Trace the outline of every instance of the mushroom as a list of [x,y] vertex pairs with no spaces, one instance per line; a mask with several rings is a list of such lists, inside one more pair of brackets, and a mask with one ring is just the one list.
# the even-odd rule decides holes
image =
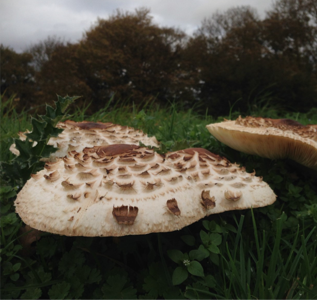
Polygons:
[[84,149],[80,152],[70,151],[67,156],[52,163],[47,163],[44,169],[31,177],[19,193],[15,202],[16,211],[25,223],[33,228],[48,232],[70,236],[119,236],[178,230],[208,215],[226,211],[266,206],[273,203],[276,197],[270,187],[260,178],[248,173],[243,169],[227,160],[204,149],[195,148],[182,150],[161,155],[150,149],[136,145],[116,144],[108,146],[96,146]]
[[[76,122],[68,120],[67,121],[58,123],[56,127],[60,129],[64,129],[65,130],[56,137],[51,137],[48,143],[59,149],[55,153],[51,154],[51,159],[58,157],[62,157],[66,155],[68,151],[76,150],[77,151],[82,151],[84,147],[98,146],[102,145],[104,146],[114,144],[137,144],[140,142],[148,146],[159,147],[158,142],[155,137],[149,137],[141,131],[131,127],[123,126],[111,123],[93,122],[84,121],[82,122]],[[11,152],[18,156],[19,152],[15,147],[14,143],[10,148]],[[19,136],[21,140],[26,140],[26,135],[20,131]]]
[[298,122],[288,119],[275,119],[256,117],[251,117],[241,118],[241,115],[236,121],[226,121],[219,123],[211,124],[206,126],[210,133],[221,142],[236,150],[250,154],[259,155],[259,156],[273,159],[284,158],[289,158],[303,165],[312,169],[317,170],[317,125],[303,125]]

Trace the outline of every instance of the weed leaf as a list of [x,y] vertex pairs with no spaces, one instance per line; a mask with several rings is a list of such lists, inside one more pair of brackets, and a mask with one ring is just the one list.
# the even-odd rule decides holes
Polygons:
[[48,292],[50,299],[55,300],[60,300],[65,299],[68,294],[70,289],[70,285],[68,282],[64,281],[63,282],[53,285],[49,291]]
[[20,298],[23,300],[36,300],[40,298],[42,294],[42,290],[39,288],[29,288],[22,294]]
[[183,262],[184,255],[181,251],[177,250],[168,250],[167,253],[171,260],[174,262],[179,264],[182,260]]
[[126,276],[122,275],[112,275],[107,278],[107,283],[103,285],[102,290],[104,294],[104,299],[136,299],[136,290],[131,286],[127,286],[128,280]]
[[191,261],[189,265],[187,266],[188,272],[192,274],[193,275],[203,277],[204,275],[204,271],[202,266],[199,262],[195,261]]
[[203,245],[200,245],[198,249],[190,251],[189,255],[190,259],[194,260],[195,259],[199,261],[200,261],[208,257],[210,253],[208,251]]
[[172,280],[173,285],[178,285],[184,282],[188,277],[188,272],[186,268],[182,266],[182,267],[180,266],[175,269],[173,273]]

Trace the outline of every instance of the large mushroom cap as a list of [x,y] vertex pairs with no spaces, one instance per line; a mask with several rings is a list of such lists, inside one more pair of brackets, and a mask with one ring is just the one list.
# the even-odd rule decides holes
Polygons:
[[[57,136],[50,138],[48,144],[60,149],[51,155],[51,159],[57,157],[63,157],[70,151],[75,150],[79,152],[83,150],[85,147],[104,146],[114,144],[137,144],[141,142],[146,145],[154,147],[158,147],[159,145],[155,137],[149,137],[141,131],[134,128],[111,123],[93,122],[84,121],[78,122],[67,120],[68,121],[58,123],[56,127],[65,130]],[[16,155],[19,155],[19,151],[16,149],[14,144],[10,147],[10,151]],[[26,140],[26,135],[20,132],[19,136],[21,140]]]
[[203,149],[188,149],[161,155],[147,148],[134,145],[112,145],[105,147],[86,148],[81,152],[71,151],[64,158],[52,163],[46,163],[45,169],[32,176],[20,192],[15,202],[16,210],[24,222],[35,229],[70,236],[119,236],[157,232],[166,232],[178,230],[210,214],[231,210],[265,206],[274,203],[276,196],[268,185],[253,173],[249,174],[235,164],[231,164],[228,160]]
[[207,128],[213,136],[223,143],[234,149],[243,152],[273,159],[284,158],[289,158],[307,167],[317,170],[317,125],[309,125],[305,126],[295,121],[288,119],[276,119],[248,117],[244,118],[239,117],[236,121],[228,121],[207,125]]

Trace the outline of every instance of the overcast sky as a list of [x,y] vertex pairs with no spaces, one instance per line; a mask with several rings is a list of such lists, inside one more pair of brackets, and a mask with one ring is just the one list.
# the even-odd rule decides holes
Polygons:
[[33,44],[45,39],[49,36],[54,36],[59,37],[68,42],[76,42],[81,39],[83,33],[96,23],[97,18],[107,18],[114,13],[116,9],[120,9],[133,12],[136,8],[145,7],[150,9],[154,23],[164,26],[174,26],[186,31],[189,35],[199,26],[204,18],[210,16],[217,11],[224,11],[229,8],[244,5],[248,5],[256,9],[261,16],[264,17],[266,11],[272,7],[273,0],[0,0],[0,43],[6,46],[11,46],[16,52],[21,52]]

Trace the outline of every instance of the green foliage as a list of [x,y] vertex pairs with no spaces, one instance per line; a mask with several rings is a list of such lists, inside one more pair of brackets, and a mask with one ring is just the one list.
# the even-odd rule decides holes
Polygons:
[[[35,236],[34,230],[26,230],[14,209],[13,202],[27,177],[20,178],[21,169],[38,169],[36,159],[51,152],[44,143],[50,136],[59,134],[53,127],[60,118],[64,117],[66,104],[73,98],[66,98],[64,102],[58,101],[55,109],[48,107],[46,115],[35,119],[30,119],[11,110],[1,122],[1,128],[11,131],[23,131],[28,127],[33,127],[33,132],[27,135],[26,143],[17,143],[22,157],[12,158],[8,150],[11,143],[8,136],[1,136],[1,140],[5,145],[1,159],[11,165],[11,171],[2,171],[0,192],[1,280],[0,286],[2,299],[205,299],[317,299],[317,293],[317,192],[315,176],[288,161],[264,159],[240,153],[217,142],[206,129],[205,125],[216,121],[206,114],[202,117],[192,110],[185,111],[176,104],[164,109],[151,104],[143,108],[114,106],[111,100],[106,107],[87,117],[86,107],[77,109],[72,116],[74,120],[108,121],[138,128],[160,140],[163,152],[190,147],[202,147],[243,165],[251,172],[255,169],[273,189],[278,197],[273,205],[258,209],[229,212],[213,215],[175,232],[116,238],[102,238],[68,237],[45,233]],[[292,118],[302,123],[317,123],[315,112],[314,109],[304,114],[299,114],[275,112],[276,117]],[[25,128],[14,128],[19,119]],[[31,140],[39,142],[43,148],[33,146]],[[232,117],[239,113],[231,112]],[[25,238],[30,240],[27,246]],[[16,168],[11,164],[15,162]]]
[[196,276],[200,276],[203,277],[204,273],[203,268],[199,262],[195,261],[196,257],[200,258],[198,253],[195,253],[195,251],[190,252],[188,256],[188,254],[183,254],[181,251],[177,250],[170,250],[166,252],[171,259],[171,260],[180,265],[174,270],[172,278],[173,284],[173,285],[177,285],[182,283],[187,279],[189,274]]
[[37,118],[39,119],[31,118],[32,132],[26,134],[27,138],[23,141],[19,139],[14,139],[15,147],[19,151],[19,155],[9,162],[0,162],[3,175],[2,177],[10,180],[12,185],[20,185],[25,183],[29,179],[30,175],[35,173],[44,167],[44,163],[40,161],[41,158],[49,157],[50,154],[58,149],[46,144],[51,137],[55,137],[63,131],[54,127],[61,119],[65,118],[65,112],[67,108],[72,102],[79,97],[68,97],[63,98],[58,95],[58,100],[55,105],[57,105],[55,109],[48,105],[46,107],[46,115],[41,115]]
[[129,299],[129,300],[137,298],[136,293],[137,291],[129,284],[129,280],[126,273],[124,272],[116,272],[114,270],[106,280],[105,284],[102,286],[101,290],[103,294],[103,299],[117,299],[121,300],[125,299]]
[[0,95],[0,112],[1,120],[0,135],[1,139],[0,150],[0,161],[8,161],[14,158],[14,156],[11,152],[7,152],[7,151],[12,143],[12,138],[18,137],[18,132],[24,131],[30,127],[30,118],[27,111],[19,114],[16,110],[16,97],[17,96],[13,95],[5,101],[5,95]]

